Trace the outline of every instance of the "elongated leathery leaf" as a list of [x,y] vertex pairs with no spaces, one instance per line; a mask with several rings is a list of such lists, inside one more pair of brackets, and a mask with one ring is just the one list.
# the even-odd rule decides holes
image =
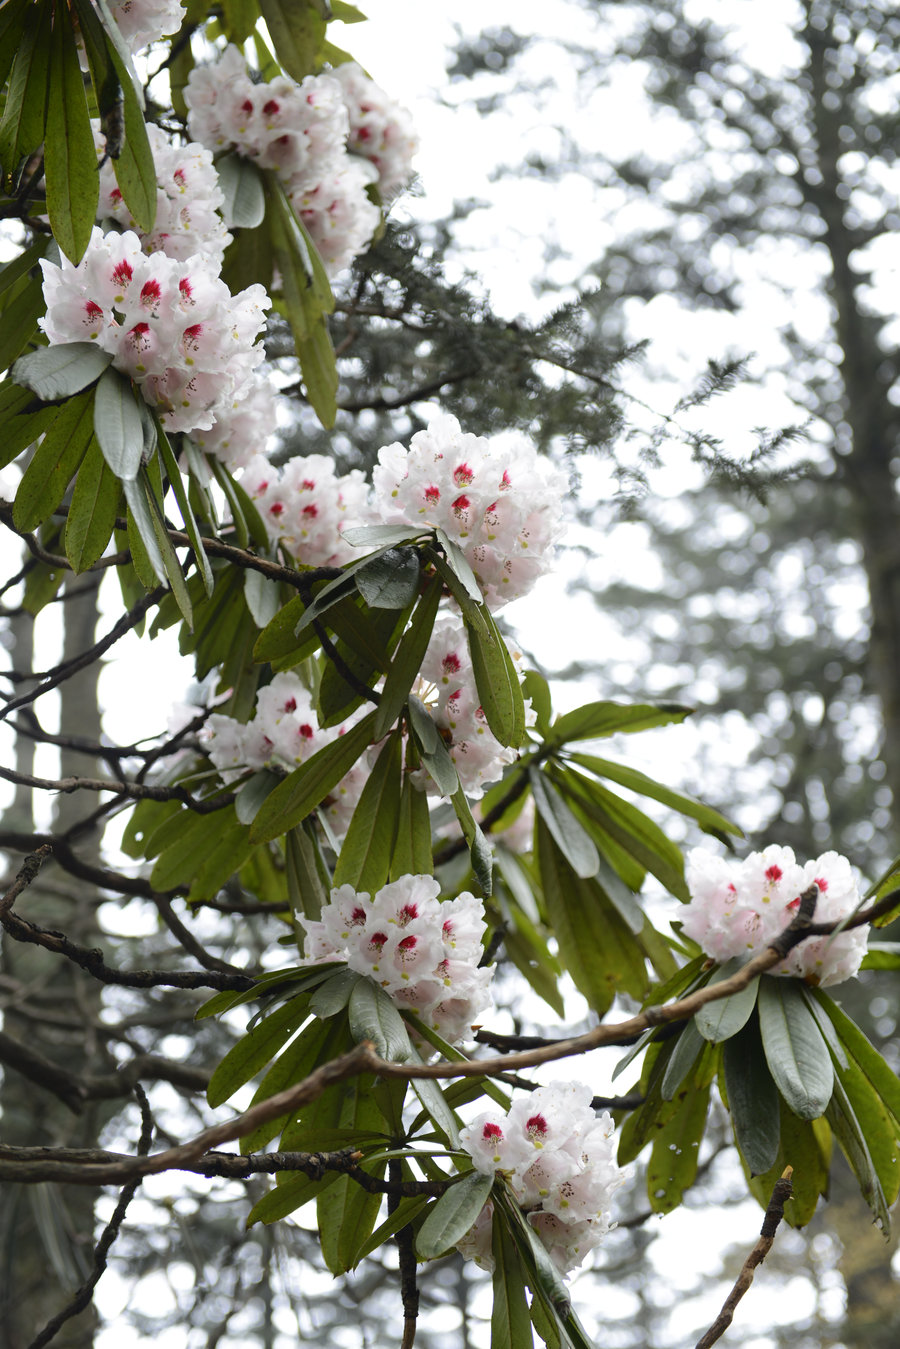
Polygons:
[[605,737],[616,733],[637,731],[684,721],[691,714],[692,708],[675,704],[646,705],[642,704],[621,704],[610,700],[587,704],[557,718],[551,729],[549,741],[554,744],[562,744],[570,741]]
[[11,374],[15,383],[33,391],[38,397],[47,402],[68,397],[83,390],[98,379],[111,363],[112,355],[87,342],[78,342],[53,345],[41,348],[22,357],[14,363]]
[[113,532],[121,495],[120,483],[105,462],[99,444],[94,435],[80,467],[73,491],[65,531],[66,556],[76,572],[86,570],[101,557]]
[[144,445],[144,431],[142,421],[130,380],[117,370],[107,368],[101,377],[97,387],[94,408],[94,428],[105,459],[113,473],[124,482],[136,479],[142,460]]
[[506,1218],[499,1208],[495,1206],[492,1229],[492,1251],[494,1262],[493,1285],[493,1304],[491,1320],[491,1349],[530,1349],[533,1339],[525,1285],[525,1275],[519,1254],[508,1227]]
[[259,1021],[256,1026],[232,1047],[213,1073],[207,1091],[207,1102],[214,1107],[222,1104],[237,1090],[257,1074],[276,1054],[308,1017],[309,996],[301,995],[284,1004],[277,1010]]
[[372,1041],[379,1056],[385,1060],[403,1062],[409,1057],[411,1049],[409,1035],[402,1017],[388,994],[371,979],[362,977],[353,988],[348,1005],[350,1028],[354,1038],[358,1043],[367,1040]]
[[490,1194],[494,1177],[474,1170],[467,1173],[449,1187],[430,1210],[416,1237],[416,1250],[419,1260],[434,1259],[452,1249],[473,1225]]
[[388,879],[399,816],[402,779],[402,746],[399,728],[383,746],[371,770],[351,819],[334,873],[334,885],[351,884],[355,889],[373,892],[379,889]]
[[357,761],[360,755],[370,742],[374,712],[370,714],[337,739],[326,745],[286,778],[264,802],[251,828],[250,837],[252,843],[266,842],[282,834],[305,818],[328,794]]
[[562,852],[578,876],[585,878],[595,875],[599,866],[599,855],[596,847],[587,832],[575,816],[555,787],[538,768],[532,767],[529,771],[529,778],[536,809]]
[[687,1021],[676,1040],[675,1046],[668,1061],[661,1085],[662,1100],[669,1101],[674,1099],[679,1087],[691,1071],[704,1048],[706,1043],[692,1021]]
[[67,5],[57,4],[54,9],[53,39],[51,44],[44,151],[47,209],[54,236],[62,250],[73,263],[79,262],[89,242],[96,217],[99,195],[99,180],[93,134],[71,17]]
[[92,435],[91,407],[93,392],[87,391],[69,400],[62,408],[36,450],[18,488],[13,513],[14,522],[19,530],[30,531],[45,520],[58,506],[72,477],[86,454]]
[[231,227],[254,228],[260,225],[264,219],[266,203],[262,177],[255,164],[244,156],[232,153],[219,158],[216,163],[220,186],[226,199],[221,212]]
[[[709,1042],[718,1043],[727,1040],[741,1029],[750,1017],[756,1002],[759,981],[757,977],[744,989],[728,997],[705,1005],[693,1017],[699,1033]],[[728,962],[715,972],[710,982],[712,984],[726,980],[738,971],[745,962],[741,957]]]
[[29,19],[16,37],[20,38],[12,63],[0,130],[0,158],[7,173],[13,173],[23,157],[38,149],[44,138],[48,95],[48,77],[52,47],[51,23],[53,10],[51,0],[42,0],[38,5],[31,3]]
[[431,635],[441,596],[441,579],[435,576],[426,588],[417,605],[408,628],[395,651],[382,691],[373,733],[376,741],[390,730],[406,703],[412,686],[420,670]]
[[761,1035],[770,1072],[781,1094],[793,1112],[802,1119],[813,1120],[824,1113],[832,1092],[834,1077],[831,1058],[827,1045],[798,987],[790,980],[777,977],[763,977],[760,984],[758,1003]]
[[766,1173],[774,1166],[780,1147],[780,1115],[778,1091],[769,1070],[763,1049],[757,1018],[755,1016],[724,1043],[723,1055],[724,1076],[729,1108],[737,1144],[751,1175]]

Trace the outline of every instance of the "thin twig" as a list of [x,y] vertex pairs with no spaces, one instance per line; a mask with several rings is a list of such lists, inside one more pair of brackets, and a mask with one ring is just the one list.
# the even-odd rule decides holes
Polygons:
[[[123,1188],[111,1218],[100,1238],[95,1249],[93,1266],[91,1272],[69,1303],[49,1321],[29,1345],[29,1349],[44,1349],[66,1322],[86,1308],[92,1300],[93,1291],[106,1269],[109,1251],[117,1237],[129,1206],[141,1182],[137,1179]],[[140,1085],[135,1082],[134,1092],[138,1099],[141,1110],[142,1126],[138,1147],[138,1155],[147,1155],[152,1140],[153,1126],[148,1099]]]
[[792,1167],[788,1166],[776,1182],[762,1225],[760,1238],[746,1259],[738,1277],[726,1300],[715,1322],[697,1343],[696,1349],[709,1349],[724,1333],[732,1321],[735,1309],[752,1284],[756,1268],[762,1263],[772,1246],[777,1229],[784,1215],[784,1206],[792,1195]]

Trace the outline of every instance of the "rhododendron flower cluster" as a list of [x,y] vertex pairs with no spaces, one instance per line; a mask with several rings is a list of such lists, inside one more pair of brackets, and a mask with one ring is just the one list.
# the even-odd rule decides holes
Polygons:
[[312,187],[288,184],[287,194],[297,214],[309,232],[329,276],[333,277],[366,248],[381,220],[381,212],[369,199],[366,189],[375,177],[374,170],[364,162],[345,155],[336,169],[326,174]]
[[340,84],[349,116],[350,129],[348,147],[353,153],[369,160],[377,170],[379,187],[382,197],[387,197],[408,182],[412,172],[411,161],[419,145],[410,114],[390,98],[362,69],[356,62],[346,62],[334,68],[332,76]]
[[[248,391],[229,406],[218,406],[214,425],[208,429],[196,429],[191,437],[202,450],[217,457],[234,473],[245,467],[258,457],[264,458],[268,442],[275,434],[278,423],[278,406],[279,396],[268,379],[258,371],[252,375]],[[269,472],[279,472],[269,464]]]
[[231,409],[251,385],[253,372],[265,356],[262,346],[253,344],[265,325],[264,311],[270,303],[263,287],[255,284],[234,296],[219,278],[216,264],[198,255],[183,262],[159,252],[147,256],[134,232],[104,234],[95,227],[87,252],[75,267],[63,256],[60,266],[42,260],[47,314],[40,322],[51,344],[92,340],[113,356],[113,364],[138,383],[147,402],[160,410],[166,429],[175,432],[211,427],[219,411]]
[[299,84],[284,75],[269,82],[255,83],[239,50],[230,45],[214,65],[194,67],[185,90],[189,134],[215,152],[232,149],[279,175],[289,199],[311,235],[330,275],[334,275],[368,244],[380,221],[380,210],[368,199],[367,188],[379,175],[375,164],[347,153],[351,126],[343,85],[332,74],[309,75]]
[[333,460],[320,454],[291,459],[280,470],[262,455],[250,460],[240,484],[254,500],[272,538],[280,542],[303,563],[310,566],[339,565],[360,555],[341,540],[341,531],[348,525],[368,522],[368,488],[362,471],[353,469],[346,475],[336,474]]
[[353,971],[373,977],[400,1007],[415,1011],[432,1028],[452,1043],[462,1040],[479,1014],[490,1008],[491,969],[478,966],[483,952],[481,940],[485,927],[482,902],[467,891],[447,901],[439,901],[440,885],[429,875],[406,875],[382,887],[374,896],[345,885],[332,891],[331,902],[323,908],[320,920],[299,918],[306,930],[305,958],[315,961],[344,959]]
[[[425,701],[436,724],[444,736],[447,748],[456,768],[460,783],[467,795],[476,799],[482,796],[486,787],[502,777],[504,767],[516,760],[518,750],[501,745],[489,728],[477,692],[465,627],[461,618],[454,614],[443,614],[436,620],[414,692]],[[411,779],[420,787],[431,792],[438,790],[424,770],[417,770]],[[530,704],[526,702],[526,713],[530,722],[534,719]],[[511,652],[515,663],[521,664],[521,653]]]
[[[258,692],[254,717],[246,725],[224,714],[214,713],[207,717],[202,734],[206,753],[225,781],[231,781],[249,770],[257,771],[263,768],[291,771],[345,731],[350,721],[338,727],[321,729],[308,691],[294,673],[282,672]],[[336,837],[341,838],[346,831],[366,779],[365,764],[356,764],[322,804],[321,809]]]
[[[762,950],[784,931],[798,911],[801,894],[815,883],[818,893],[814,916],[816,922],[833,922],[849,916],[861,901],[849,861],[832,851],[800,867],[791,848],[772,845],[740,862],[728,861],[698,847],[687,854],[686,877],[691,899],[681,917],[683,929],[714,961],[721,962]],[[799,944],[770,973],[802,978],[812,985],[832,985],[856,975],[865,952],[869,930],[867,925],[829,936],[810,937]]]
[[178,32],[181,27],[186,9],[180,0],[111,0],[110,9],[126,43],[133,53],[138,52],[151,43]]
[[521,434],[509,433],[487,438],[464,433],[455,417],[442,416],[413,436],[408,450],[398,443],[380,449],[373,475],[376,514],[383,522],[440,528],[461,547],[478,580],[488,605],[495,608],[527,593],[550,565],[553,546],[562,534],[562,502],[567,489],[566,477]]
[[[475,1168],[486,1175],[502,1173],[561,1274],[575,1268],[611,1229],[609,1200],[628,1175],[615,1161],[614,1123],[607,1111],[597,1116],[591,1106],[592,1090],[583,1083],[567,1082],[540,1087],[527,1097],[515,1100],[507,1115],[495,1108],[477,1116],[470,1126],[460,1131],[460,1144],[471,1155]],[[486,1268],[492,1268],[489,1215],[483,1211],[458,1248]]]
[[106,137],[101,133],[99,120],[93,124],[100,169],[100,192],[98,214],[100,220],[111,219],[138,234],[145,252],[161,251],[182,261],[201,253],[221,266],[224,251],[231,239],[220,212],[225,202],[210,150],[198,143],[176,144],[153,122],[146,127],[155,167],[158,188],[155,224],[149,235],[142,233],[126,204],[117,183],[112,162],[106,158]]

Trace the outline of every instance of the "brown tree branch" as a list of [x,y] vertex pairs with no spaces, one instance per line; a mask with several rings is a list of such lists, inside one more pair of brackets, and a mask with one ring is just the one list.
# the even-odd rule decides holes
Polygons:
[[792,1197],[792,1167],[788,1166],[776,1182],[762,1225],[760,1238],[746,1259],[738,1277],[715,1322],[697,1343],[696,1349],[709,1349],[722,1335],[731,1323],[738,1303],[749,1289],[754,1277],[755,1270],[762,1263],[772,1246],[777,1229],[784,1215],[784,1205]]
[[[95,1248],[93,1266],[91,1272],[69,1303],[49,1321],[29,1345],[29,1349],[44,1349],[66,1322],[86,1308],[92,1299],[93,1291],[106,1268],[109,1250],[117,1237],[129,1205],[139,1186],[140,1180],[124,1186],[112,1216]],[[134,1090],[141,1108],[142,1126],[138,1147],[139,1156],[148,1153],[152,1137],[153,1125],[148,1100],[140,1085],[135,1082]]]

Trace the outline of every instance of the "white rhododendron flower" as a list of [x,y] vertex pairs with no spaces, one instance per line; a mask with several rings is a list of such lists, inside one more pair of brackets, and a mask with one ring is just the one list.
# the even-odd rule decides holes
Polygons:
[[151,43],[178,32],[184,19],[185,7],[180,0],[110,0],[110,9],[124,39],[130,50],[135,54]]
[[294,190],[313,185],[337,169],[345,156],[349,122],[340,86],[328,75],[307,76],[300,84],[283,75],[268,83],[254,83],[240,50],[230,45],[215,64],[194,66],[183,95],[189,110],[187,123],[190,136],[217,153],[230,148],[255,161],[262,168],[274,169]]
[[340,84],[349,116],[350,129],[348,146],[351,152],[369,160],[377,171],[379,187],[382,197],[387,197],[407,183],[412,174],[412,159],[418,147],[418,141],[410,114],[387,95],[362,69],[356,62],[347,62],[335,67],[331,75]]
[[376,512],[384,523],[440,528],[461,547],[477,578],[489,606],[495,608],[527,593],[550,565],[553,546],[563,533],[562,504],[567,491],[566,476],[518,432],[487,438],[464,433],[455,417],[447,415],[434,420],[426,430],[414,434],[408,450],[398,443],[382,448],[373,472]]
[[330,278],[349,265],[357,255],[363,251],[373,236],[381,220],[381,212],[368,197],[366,189],[374,177],[374,171],[360,161],[345,155],[338,167],[311,186],[290,184],[286,191],[296,213],[308,230]]
[[[488,727],[478,696],[464,623],[458,615],[444,614],[437,618],[414,690],[425,702],[444,739],[464,791],[473,799],[481,798],[487,786],[501,778],[505,766],[516,761],[518,749],[502,746]],[[412,780],[421,788],[432,793],[438,790],[425,770],[421,769],[412,774]],[[514,663],[522,664],[521,653],[511,651]],[[531,705],[526,703],[527,720],[534,721]]]
[[263,286],[253,285],[234,297],[218,276],[217,264],[198,255],[183,263],[162,253],[144,254],[139,237],[132,232],[104,234],[95,227],[87,252],[76,267],[63,256],[59,266],[42,259],[47,314],[39,322],[51,343],[92,341],[113,356],[113,365],[138,383],[147,402],[160,410],[165,429],[174,432],[212,427],[219,409],[229,409],[251,386],[253,372],[265,356],[262,346],[253,344],[265,325],[264,311],[270,304]]
[[[614,1123],[607,1111],[597,1116],[591,1106],[592,1089],[578,1082],[551,1084],[515,1101],[507,1114],[496,1108],[482,1113],[460,1133],[460,1142],[472,1158],[475,1169],[487,1175],[505,1173],[515,1196],[562,1275],[578,1265],[611,1229],[610,1204],[611,1196],[628,1175],[615,1161]],[[458,1248],[487,1268],[491,1268],[488,1204]]]
[[250,381],[248,391],[229,406],[218,406],[215,423],[208,429],[199,429],[192,433],[192,438],[202,450],[217,457],[234,473],[246,467],[259,457],[263,457],[270,441],[274,444],[273,438],[277,427],[278,395],[269,380],[257,370]]
[[485,927],[482,901],[468,892],[441,903],[439,883],[428,875],[407,875],[385,885],[372,896],[347,884],[332,891],[331,903],[323,908],[320,920],[299,918],[308,933],[304,953],[307,960],[345,960],[351,969],[374,978],[401,1007],[417,1012],[428,1025],[452,1043],[464,1039],[476,1018],[491,1006],[489,987],[493,970],[478,965],[483,952],[481,940]]
[[[309,691],[294,673],[282,672],[258,692],[254,718],[245,725],[224,714],[214,713],[207,717],[201,736],[207,755],[227,783],[247,772],[268,768],[278,771],[291,771],[346,731],[353,721],[352,717],[340,726],[320,729]],[[352,769],[322,803],[322,810],[336,838],[341,839],[345,833],[367,777],[364,763]]]
[[[687,854],[686,877],[691,899],[681,917],[684,932],[699,944],[708,956],[719,963],[762,950],[783,932],[799,909],[800,895],[814,883],[819,891],[813,918],[818,922],[832,922],[850,915],[861,904],[857,885],[848,860],[832,851],[800,867],[791,848],[772,845],[740,862],[728,861],[698,847]],[[804,978],[809,984],[828,986],[856,975],[866,950],[869,929],[866,925],[831,936],[810,937],[802,942],[768,973]]]
[[240,484],[255,502],[273,540],[280,542],[302,563],[309,566],[327,566],[340,565],[358,556],[358,552],[342,541],[341,532],[346,526],[369,522],[368,488],[361,470],[351,470],[347,475],[336,475],[333,460],[321,454],[292,458],[280,470],[262,455],[249,460]]
[[[161,251],[182,261],[201,253],[221,266],[224,250],[232,240],[221,215],[224,199],[210,150],[197,143],[175,144],[158,125],[148,122],[147,131],[157,176],[157,207],[154,227],[148,235],[142,233],[124,201],[116,179],[113,163],[109,158],[101,163],[98,220],[111,219],[138,234],[145,252]],[[102,160],[106,152],[106,139],[97,120],[92,123],[98,159]]]

